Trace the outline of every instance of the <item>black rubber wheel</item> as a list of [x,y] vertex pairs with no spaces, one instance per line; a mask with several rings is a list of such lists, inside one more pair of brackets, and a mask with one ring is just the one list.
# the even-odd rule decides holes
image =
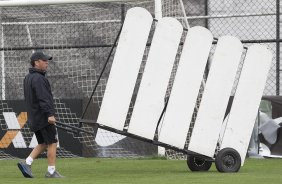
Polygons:
[[208,171],[210,168],[212,164],[212,162],[211,161],[207,161],[201,158],[193,156],[187,156],[187,164],[188,168],[192,171]]
[[215,163],[216,167],[219,172],[226,172],[224,173],[233,172],[238,172],[241,166],[241,159],[240,155],[235,149],[231,148],[225,148],[221,150],[220,150],[217,155],[215,159]]

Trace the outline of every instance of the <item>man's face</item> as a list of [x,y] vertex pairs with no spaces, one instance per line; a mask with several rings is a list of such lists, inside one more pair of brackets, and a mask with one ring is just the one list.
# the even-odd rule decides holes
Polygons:
[[44,60],[40,59],[37,61],[35,61],[35,67],[40,70],[45,71],[47,70],[48,66],[48,60]]

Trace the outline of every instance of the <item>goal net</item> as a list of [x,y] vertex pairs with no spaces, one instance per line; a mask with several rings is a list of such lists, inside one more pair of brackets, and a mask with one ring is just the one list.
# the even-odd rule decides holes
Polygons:
[[[47,77],[51,83],[55,104],[56,114],[58,121],[72,126],[77,126],[83,112],[112,46],[120,28],[127,10],[137,6],[147,8],[154,16],[155,4],[153,0],[145,1],[101,2],[82,4],[72,4],[8,7],[1,7],[1,51],[0,80],[1,84],[0,97],[0,124],[1,128],[0,135],[1,139],[0,146],[0,158],[8,158],[21,157],[37,144],[27,122],[23,100],[23,80],[30,66],[29,58],[33,51],[42,49],[54,58],[49,65]],[[93,132],[93,135],[86,133],[75,134],[74,132],[59,129],[59,140],[58,157],[87,156],[112,157],[137,157],[157,154],[157,147],[152,145],[94,127],[83,123],[82,128],[87,131]],[[84,118],[95,120],[98,114],[111,64],[109,63],[103,75]],[[162,5],[162,16],[183,17],[180,1],[170,0],[163,0]],[[8,117],[16,119],[10,121]],[[184,26],[185,22],[180,18]],[[14,153],[19,152],[23,154]]]

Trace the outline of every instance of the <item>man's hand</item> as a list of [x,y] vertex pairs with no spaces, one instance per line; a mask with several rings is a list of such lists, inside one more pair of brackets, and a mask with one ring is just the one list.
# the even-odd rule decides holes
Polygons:
[[50,116],[49,118],[48,116],[48,120],[49,124],[55,124],[56,120],[54,116]]

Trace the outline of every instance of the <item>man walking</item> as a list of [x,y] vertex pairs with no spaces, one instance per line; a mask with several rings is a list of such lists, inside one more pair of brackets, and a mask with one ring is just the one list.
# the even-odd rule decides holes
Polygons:
[[32,162],[43,152],[47,149],[47,153],[48,167],[45,177],[50,178],[62,178],[63,176],[58,173],[55,168],[56,157],[57,143],[57,132],[55,126],[56,119],[55,118],[55,113],[52,94],[51,89],[49,82],[45,76],[48,66],[48,61],[53,59],[52,57],[44,54],[42,51],[37,51],[32,54],[30,59],[31,67],[29,71],[24,80],[24,94],[28,117],[28,121],[32,131],[34,132],[37,139],[38,144],[29,155],[24,162],[19,162],[18,166],[24,176],[28,178],[33,178],[31,167]]

